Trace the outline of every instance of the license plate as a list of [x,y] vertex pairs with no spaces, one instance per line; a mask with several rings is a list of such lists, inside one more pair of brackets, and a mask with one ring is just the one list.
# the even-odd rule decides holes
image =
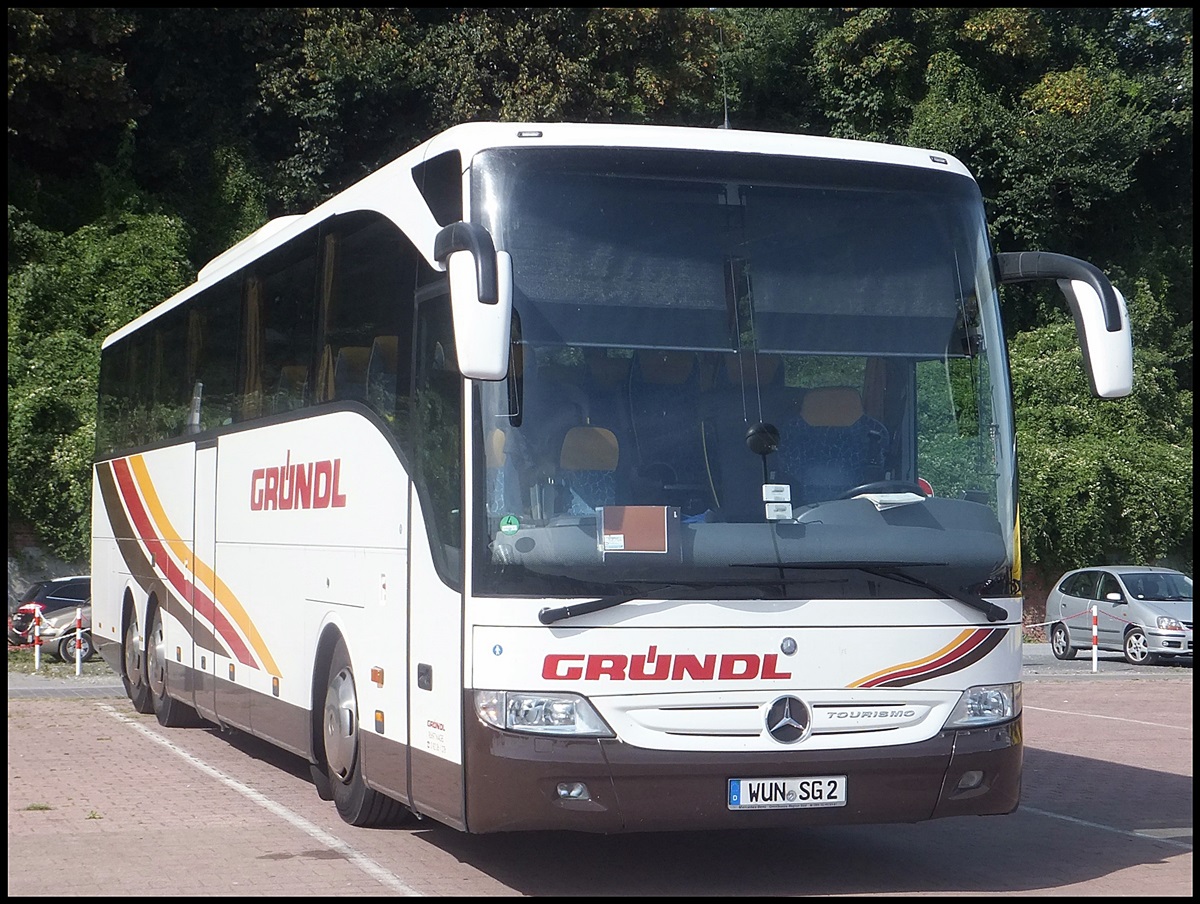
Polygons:
[[846,792],[847,786],[846,775],[778,778],[730,779],[728,783],[728,809],[733,810],[841,807],[847,804]]

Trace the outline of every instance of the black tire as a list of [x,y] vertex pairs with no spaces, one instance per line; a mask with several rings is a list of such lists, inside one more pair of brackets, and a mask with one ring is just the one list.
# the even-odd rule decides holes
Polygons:
[[154,711],[149,688],[146,681],[145,660],[141,646],[136,618],[132,614],[124,633],[122,665],[122,682],[135,710],[140,713],[149,714]]
[[1123,646],[1124,657],[1127,663],[1138,665],[1148,665],[1157,663],[1158,658],[1154,653],[1150,652],[1144,631],[1140,628],[1134,628],[1125,635]]
[[[73,631],[57,642],[56,654],[64,663],[74,663],[76,656],[76,637]],[[88,662],[95,653],[89,631],[83,631],[80,636],[79,644],[80,658],[81,662]]]
[[322,713],[322,735],[325,762],[334,801],[341,819],[352,825],[366,827],[394,824],[402,820],[408,811],[397,801],[368,787],[363,780],[361,768],[361,752],[357,698],[353,673],[345,643],[339,638],[332,652]]
[[1054,656],[1060,660],[1069,660],[1074,659],[1077,653],[1077,649],[1070,645],[1068,628],[1063,623],[1056,623],[1051,629],[1051,646]]
[[169,696],[167,685],[167,657],[161,609],[155,605],[150,618],[150,628],[147,638],[145,658],[145,674],[154,713],[159,723],[165,727],[196,727],[203,722],[194,708]]

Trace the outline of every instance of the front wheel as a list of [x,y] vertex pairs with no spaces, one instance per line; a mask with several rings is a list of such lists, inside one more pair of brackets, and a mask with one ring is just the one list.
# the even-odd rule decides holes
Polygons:
[[1146,637],[1141,628],[1135,628],[1126,635],[1124,642],[1124,658],[1128,663],[1137,665],[1144,664],[1153,664],[1157,659],[1156,655],[1150,652]]
[[1068,630],[1065,625],[1058,623],[1053,626],[1051,633],[1051,645],[1054,656],[1060,660],[1069,660],[1075,658],[1077,651],[1070,643]]
[[339,638],[333,651],[329,671],[322,721],[323,746],[333,798],[340,816],[349,824],[364,827],[392,824],[399,821],[406,812],[402,804],[368,787],[362,777],[359,715],[354,677],[345,643]]
[[[60,640],[57,647],[57,655],[63,662],[70,663],[74,662],[76,658],[76,636],[74,631]],[[94,654],[94,648],[90,637],[90,633],[85,631],[80,634],[78,645],[79,657],[81,662],[88,662]]]
[[146,680],[145,666],[140,634],[135,616],[131,614],[129,621],[124,632],[122,682],[135,710],[140,713],[149,714],[154,711],[149,688]]
[[152,708],[160,724],[166,727],[194,727],[202,722],[194,708],[169,696],[167,688],[167,665],[166,644],[161,609],[156,606],[152,612],[145,659],[146,665],[146,677],[152,702]]

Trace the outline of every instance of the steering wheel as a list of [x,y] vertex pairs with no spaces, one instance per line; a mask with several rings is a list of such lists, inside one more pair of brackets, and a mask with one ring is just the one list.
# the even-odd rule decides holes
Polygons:
[[914,493],[926,499],[929,495],[919,483],[899,480],[884,480],[862,484],[847,490],[836,498],[841,499],[850,499],[856,496],[864,494],[904,493]]

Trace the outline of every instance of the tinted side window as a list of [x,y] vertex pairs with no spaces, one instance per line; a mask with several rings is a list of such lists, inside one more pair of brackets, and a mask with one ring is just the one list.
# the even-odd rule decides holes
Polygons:
[[20,602],[23,603],[29,602],[35,600],[44,587],[44,583],[38,582],[31,585],[25,592],[21,598]]
[[406,454],[411,452],[408,423],[411,392],[412,319],[419,254],[393,223],[374,212],[343,215],[322,227],[322,249],[324,257],[318,309],[320,354],[315,387],[315,401],[358,400],[371,406],[393,430]]
[[71,582],[66,584],[55,592],[55,595],[67,599],[81,601],[88,599],[91,595],[90,588],[90,582],[79,581],[81,582]]
[[1102,600],[1106,599],[1109,593],[1117,593],[1124,597],[1119,583],[1114,575],[1107,573],[1102,573],[1096,598]]
[[1062,586],[1062,591],[1068,595],[1085,599],[1091,599],[1096,582],[1096,572],[1084,572],[1067,579]]
[[241,420],[301,407],[310,401],[315,324],[316,258],[317,240],[315,231],[309,231],[272,252],[248,273],[244,287],[243,367],[241,371]]

